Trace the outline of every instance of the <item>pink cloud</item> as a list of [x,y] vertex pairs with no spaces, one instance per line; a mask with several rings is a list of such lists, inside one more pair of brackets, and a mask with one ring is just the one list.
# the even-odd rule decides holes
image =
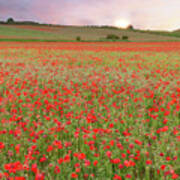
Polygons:
[[180,17],[179,13],[180,1],[178,0],[169,1],[165,0],[153,0],[149,1],[141,0],[98,0],[100,1],[94,0],[50,0],[15,0],[11,1],[6,1],[0,2],[0,18],[4,18],[10,16],[22,20],[36,20],[42,22],[52,23],[56,24],[79,25],[114,25],[118,19],[125,19],[127,20],[136,27],[140,28],[155,29],[175,29],[180,27]]

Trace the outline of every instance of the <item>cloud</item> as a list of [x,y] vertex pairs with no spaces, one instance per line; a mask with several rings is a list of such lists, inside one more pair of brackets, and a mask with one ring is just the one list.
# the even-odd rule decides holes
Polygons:
[[175,0],[171,1],[167,0],[152,0],[148,1],[144,0],[97,0],[56,0],[18,0],[8,1],[0,0],[0,18],[6,18],[10,16],[22,20],[36,20],[42,22],[52,23],[56,24],[77,25],[112,25],[120,19],[125,19],[127,20],[136,27],[140,28],[153,29],[175,29],[180,27],[180,21],[179,23],[180,16],[179,12],[180,2],[179,0]]
[[14,17],[14,18],[23,20],[24,19],[28,19],[31,13],[31,9],[30,4],[31,6],[31,1],[29,0],[20,0],[6,1],[0,0],[0,18],[5,19],[9,17]]

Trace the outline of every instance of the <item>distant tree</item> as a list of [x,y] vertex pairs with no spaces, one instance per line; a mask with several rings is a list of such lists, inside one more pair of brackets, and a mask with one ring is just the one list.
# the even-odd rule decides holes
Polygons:
[[116,40],[120,39],[119,36],[118,36],[115,34],[108,34],[106,37],[106,39],[112,40]]
[[7,20],[7,24],[13,24],[15,22],[13,18],[8,18]]
[[128,40],[129,37],[124,35],[123,37],[122,35],[122,40]]
[[134,29],[133,25],[130,25],[126,28],[129,30],[133,30]]
[[5,22],[4,21],[0,21],[0,24],[5,24]]
[[114,26],[110,26],[104,25],[105,26],[101,26],[98,28],[111,29],[119,29],[119,28]]
[[81,41],[81,37],[79,36],[77,36],[76,39],[76,41]]

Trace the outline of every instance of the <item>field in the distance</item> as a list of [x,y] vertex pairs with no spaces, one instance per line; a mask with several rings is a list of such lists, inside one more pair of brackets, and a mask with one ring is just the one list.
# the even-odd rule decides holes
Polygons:
[[[88,27],[66,26],[57,26],[37,25],[0,25],[0,41],[10,40],[23,41],[29,41],[27,40],[36,41],[70,41],[76,41],[76,36],[80,36],[82,40],[87,41],[96,41],[105,40],[106,36],[109,34],[113,34],[118,35],[121,39],[123,35],[129,37],[128,41],[138,41],[142,42],[149,41],[180,41],[180,34],[176,33],[177,34],[171,33],[154,32],[138,31],[134,31],[122,29],[104,28],[92,27]],[[173,36],[176,35],[176,37]]]
[[0,42],[0,49],[0,175],[0,179],[27,180],[31,179],[40,180],[56,180],[83,179],[108,180],[112,179],[119,180],[131,179],[136,180],[160,180],[179,179],[180,175],[180,59],[180,42],[168,43],[58,43],[26,43]]

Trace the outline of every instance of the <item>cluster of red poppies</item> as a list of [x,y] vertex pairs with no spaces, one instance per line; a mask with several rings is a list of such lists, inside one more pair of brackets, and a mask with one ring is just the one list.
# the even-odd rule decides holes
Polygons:
[[108,43],[41,43],[37,44],[29,43],[0,43],[0,163],[0,179],[20,180],[31,179],[39,180],[48,179],[161,179],[178,179],[180,175],[180,68],[180,45],[176,43]]

